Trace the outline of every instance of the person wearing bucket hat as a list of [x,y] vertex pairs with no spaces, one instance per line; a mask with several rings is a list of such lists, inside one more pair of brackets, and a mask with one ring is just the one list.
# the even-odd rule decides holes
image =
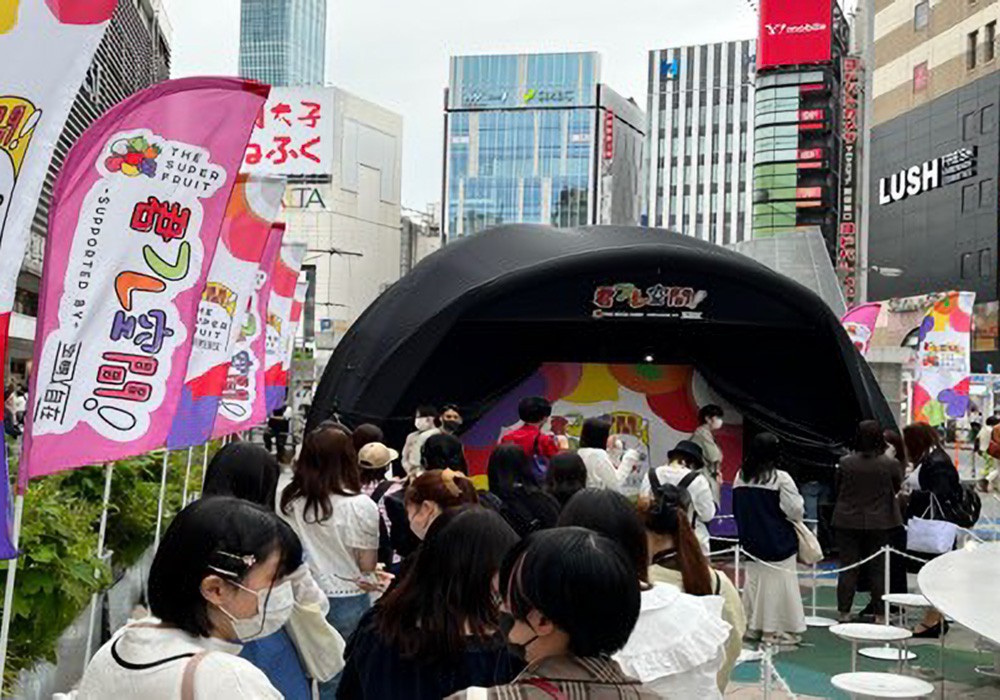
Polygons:
[[391,465],[399,456],[398,452],[380,442],[371,442],[362,446],[358,452],[358,460],[360,471],[361,491],[370,497],[380,484],[389,478]]
[[710,550],[710,537],[707,525],[716,515],[716,505],[711,484],[703,472],[704,458],[701,446],[690,440],[681,440],[667,455],[667,464],[650,470],[643,483],[641,490],[642,495],[649,497],[663,485],[669,484],[686,491],[690,497],[688,516],[703,552],[707,554]]

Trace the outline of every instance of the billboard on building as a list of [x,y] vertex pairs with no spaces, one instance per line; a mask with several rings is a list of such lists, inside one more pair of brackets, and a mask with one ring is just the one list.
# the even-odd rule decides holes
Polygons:
[[861,58],[854,56],[843,58],[841,109],[841,158],[840,201],[838,233],[837,266],[840,271],[846,305],[850,307],[855,305],[859,299],[859,291],[857,283],[858,267],[858,237],[860,230],[857,220],[857,206],[855,202],[859,127],[859,86],[862,67]]
[[275,87],[255,123],[255,128],[247,148],[241,171],[252,174],[285,176],[294,175],[327,175],[332,172],[334,157],[334,95],[335,89],[331,87]]
[[757,64],[758,70],[772,67],[827,62],[832,58],[832,0],[762,0],[759,15],[760,19],[758,39]]

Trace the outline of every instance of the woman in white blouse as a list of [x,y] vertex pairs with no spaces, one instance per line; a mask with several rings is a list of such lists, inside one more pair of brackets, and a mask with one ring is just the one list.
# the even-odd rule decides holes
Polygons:
[[718,595],[691,596],[672,584],[650,582],[648,573],[648,547],[645,529],[634,506],[624,495],[610,490],[585,489],[572,497],[563,510],[558,523],[559,527],[583,527],[608,537],[621,546],[633,564],[641,589],[641,606],[638,620],[625,646],[613,657],[625,673],[638,679],[661,697],[722,700],[716,677],[725,664],[727,640],[732,627],[721,618],[725,601]]
[[127,625],[96,653],[85,672],[75,696],[79,700],[105,700],[109,698],[141,698],[145,700],[217,700],[221,698],[278,699],[282,697],[258,668],[238,656],[242,643],[265,637],[279,630],[291,614],[296,593],[291,574],[301,565],[302,549],[297,537],[275,514],[251,503],[230,497],[215,497],[196,501],[179,513],[167,530],[155,556],[149,576],[148,597],[153,616]]
[[625,480],[631,472],[638,459],[638,453],[634,450],[626,451],[617,465],[608,453],[608,446],[611,439],[611,422],[605,418],[593,417],[584,420],[581,431],[578,453],[587,468],[587,488],[605,488],[620,491]]
[[[380,589],[376,569],[379,532],[379,512],[374,500],[362,494],[356,453],[350,435],[333,427],[313,431],[305,437],[292,480],[281,494],[279,511],[301,538],[312,574],[330,600],[329,621],[345,639],[349,638],[371,604],[369,593]],[[320,697],[324,700],[335,698],[340,674],[332,680],[320,685]]]

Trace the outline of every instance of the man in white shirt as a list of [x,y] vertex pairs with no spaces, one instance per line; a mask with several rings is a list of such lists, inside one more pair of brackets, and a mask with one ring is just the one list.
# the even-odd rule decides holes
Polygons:
[[[711,485],[702,470],[704,462],[703,454],[699,445],[689,440],[682,440],[668,454],[668,464],[655,468],[655,476],[659,485],[671,484],[687,490],[691,498],[691,505],[688,512],[701,548],[707,555],[710,551],[710,537],[707,525],[716,515],[716,503]],[[653,488],[648,474],[642,485],[641,494],[647,496],[651,494]]]

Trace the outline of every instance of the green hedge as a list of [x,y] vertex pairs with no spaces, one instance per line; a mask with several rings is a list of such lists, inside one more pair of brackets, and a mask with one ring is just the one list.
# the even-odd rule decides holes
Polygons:
[[[115,463],[105,544],[111,554],[110,565],[98,561],[95,555],[104,484],[104,466],[97,465],[34,480],[26,493],[19,549],[22,553],[17,570],[13,605],[14,611],[3,688],[10,688],[18,673],[44,659],[54,661],[57,640],[66,628],[87,608],[94,593],[109,586],[115,575],[133,565],[154,540],[163,451]],[[187,450],[170,453],[164,527],[180,508],[187,457]],[[195,448],[190,485],[196,490],[201,482],[202,448]],[[0,562],[0,582],[6,579],[7,562]],[[16,472],[16,460],[11,449],[11,480]],[[218,445],[211,446],[210,455],[218,449]]]

